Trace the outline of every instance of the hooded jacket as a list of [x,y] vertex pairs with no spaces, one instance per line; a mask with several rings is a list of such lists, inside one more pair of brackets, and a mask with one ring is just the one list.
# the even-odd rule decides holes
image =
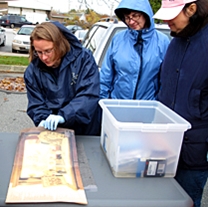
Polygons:
[[158,97],[159,100],[184,118],[189,121],[192,127],[186,132],[185,132],[180,156],[179,163],[180,168],[192,170],[208,170],[208,60],[207,56],[208,52],[208,17],[205,21],[206,25],[199,29],[199,24],[195,25],[198,31],[193,35],[194,28],[191,24],[172,40],[167,51],[161,70],[161,85]]
[[28,106],[27,113],[33,121],[36,126],[43,120],[44,120],[51,114],[61,115],[65,120],[65,124],[60,124],[58,126],[75,130],[75,134],[99,134],[99,127],[98,119],[96,119],[96,112],[98,108],[99,92],[99,73],[98,68],[91,53],[82,46],[77,38],[66,28],[61,24],[57,22],[53,22],[61,31],[68,40],[70,44],[70,51],[63,57],[57,73],[51,73],[54,68],[48,68],[39,58],[35,58],[29,65],[24,73],[24,77],[27,90],[28,102]]
[[150,23],[150,27],[138,31],[128,28],[116,34],[112,40],[103,62],[100,73],[100,98],[127,99],[141,99],[150,100],[155,99],[158,89],[158,76],[161,64],[169,44],[169,40],[167,36],[161,32],[160,32],[155,29],[152,10],[148,0],[123,0],[119,5],[115,11],[116,15],[122,20],[123,19],[122,12],[122,8],[143,12],[148,15]]

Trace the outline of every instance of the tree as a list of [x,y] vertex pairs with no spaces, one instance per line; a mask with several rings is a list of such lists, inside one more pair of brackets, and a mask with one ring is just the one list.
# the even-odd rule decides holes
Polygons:
[[[158,11],[161,6],[161,0],[149,0],[151,6],[154,14]],[[155,20],[155,22],[160,23],[164,22],[161,20]]]
[[[83,10],[79,11],[73,10],[73,12],[71,12],[72,10],[66,15],[71,18],[69,19],[65,18],[66,25],[71,25],[75,24],[80,26],[84,29],[91,27],[94,23],[100,20],[102,18],[106,16],[102,15],[101,15],[97,13],[93,10],[87,9],[88,10]],[[86,20],[84,21],[80,19],[80,13],[86,14],[85,15]]]
[[151,6],[154,14],[158,11],[161,5],[161,0],[149,0]]

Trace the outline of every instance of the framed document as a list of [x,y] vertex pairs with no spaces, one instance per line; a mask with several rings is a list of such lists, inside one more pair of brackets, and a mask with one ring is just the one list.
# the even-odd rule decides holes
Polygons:
[[14,163],[6,199],[6,203],[15,203],[60,202],[70,202],[82,204],[87,204],[87,201],[81,178],[78,162],[76,144],[75,138],[73,130],[59,128],[55,131],[46,130],[40,127],[23,130],[20,134],[15,156]]

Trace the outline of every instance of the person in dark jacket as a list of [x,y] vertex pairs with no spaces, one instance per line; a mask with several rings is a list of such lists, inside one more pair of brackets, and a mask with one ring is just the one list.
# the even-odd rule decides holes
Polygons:
[[30,63],[24,74],[24,78],[27,90],[28,104],[27,113],[33,121],[36,126],[41,126],[49,130],[56,130],[57,127],[69,128],[74,130],[75,134],[88,135],[99,135],[100,125],[97,118],[97,114],[99,97],[99,70],[91,53],[83,47],[77,38],[66,28],[58,22],[45,22],[36,26],[32,33],[30,38],[31,42],[30,49]]
[[193,127],[185,132],[177,171],[175,178],[186,191],[194,201],[194,206],[199,207],[201,202],[204,187],[206,183],[208,175],[208,60],[207,56],[208,52],[208,0],[174,0],[170,1],[162,0],[162,6],[154,16],[154,18],[163,20],[170,26],[171,34],[174,37],[169,46],[161,69],[161,84],[158,96],[158,100],[166,105],[190,122]]

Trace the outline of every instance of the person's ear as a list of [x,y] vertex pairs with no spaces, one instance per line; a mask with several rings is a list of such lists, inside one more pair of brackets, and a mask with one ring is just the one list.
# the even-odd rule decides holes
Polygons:
[[186,9],[186,13],[189,18],[193,16],[196,12],[197,8],[197,5],[194,3],[193,3],[188,7]]

